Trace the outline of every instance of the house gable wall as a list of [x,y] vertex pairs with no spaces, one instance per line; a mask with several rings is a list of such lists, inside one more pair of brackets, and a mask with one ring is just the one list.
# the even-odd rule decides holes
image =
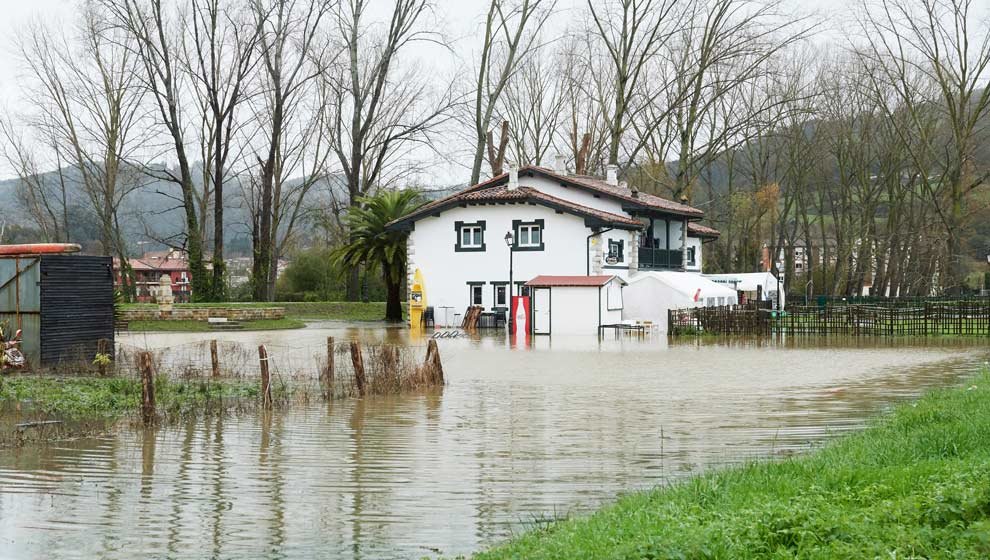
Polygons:
[[581,188],[561,185],[560,181],[553,181],[540,176],[520,177],[520,185],[528,186],[555,197],[570,201],[574,203],[619,215],[628,215],[623,209],[621,201],[615,200],[605,195],[595,195]]

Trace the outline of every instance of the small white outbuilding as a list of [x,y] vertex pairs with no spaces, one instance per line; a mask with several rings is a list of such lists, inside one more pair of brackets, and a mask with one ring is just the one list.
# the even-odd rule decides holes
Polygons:
[[540,275],[525,283],[531,294],[531,305],[533,334],[575,335],[597,334],[600,326],[621,323],[624,304],[623,288],[627,284],[622,278],[612,275],[584,276],[552,276]]
[[662,332],[667,332],[668,310],[673,309],[736,304],[736,292],[730,288],[713,282],[697,274],[674,271],[653,271],[649,272],[639,272],[630,278],[624,293],[625,304],[622,318],[627,321],[650,321],[660,326]]

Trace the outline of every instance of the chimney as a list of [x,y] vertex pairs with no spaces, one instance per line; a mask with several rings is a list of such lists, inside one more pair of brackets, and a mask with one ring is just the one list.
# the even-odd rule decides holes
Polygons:
[[559,153],[557,153],[554,158],[554,171],[561,175],[567,175],[566,160],[566,155]]
[[510,190],[514,190],[519,187],[518,168],[515,164],[511,164],[509,171],[509,177],[507,189]]
[[618,165],[610,164],[607,166],[606,183],[613,186],[618,186],[618,179],[617,175],[618,171]]

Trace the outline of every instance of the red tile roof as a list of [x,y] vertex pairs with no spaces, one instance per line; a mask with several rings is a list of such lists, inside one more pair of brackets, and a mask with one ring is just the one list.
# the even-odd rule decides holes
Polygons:
[[720,236],[720,232],[713,228],[694,222],[690,222],[688,225],[688,231],[689,235],[693,235],[699,237],[709,237],[716,238]]
[[[532,165],[520,168],[518,172],[520,177],[528,173],[539,174],[549,178],[599,192],[644,208],[659,210],[682,215],[701,217],[705,214],[702,210],[680,203],[649,194],[635,191],[627,187],[609,184],[605,181],[595,177],[582,175],[566,175],[547,168]],[[507,182],[509,173],[503,173],[471,187],[466,190],[482,189]]]
[[542,168],[536,168],[545,174],[549,174],[586,187],[639,206],[674,213],[679,215],[696,216],[700,217],[705,214],[702,210],[680,203],[659,197],[654,195],[633,190],[627,187],[609,184],[605,181],[590,176],[562,176]]
[[505,186],[493,186],[481,189],[471,188],[437,200],[427,204],[398,220],[391,222],[390,225],[411,221],[438,211],[449,206],[462,203],[515,202],[533,202],[581,216],[593,218],[610,225],[628,228],[643,228],[642,223],[635,219],[582,205],[547,194],[531,187],[521,186],[515,189],[509,189]]
[[[613,279],[618,277],[614,275],[576,276],[568,276],[540,275],[527,282],[525,285],[535,287],[597,287],[604,286]],[[618,279],[622,282],[621,278]]]
[[[389,224],[391,226],[415,220],[431,213],[441,211],[450,205],[460,202],[480,202],[521,200],[525,199],[519,192],[538,193],[543,203],[552,201],[561,205],[566,204],[570,210],[580,210],[585,215],[592,215],[607,222],[632,226],[633,220],[639,228],[639,222],[619,215],[595,209],[551,196],[535,189],[524,187],[511,191],[504,189],[509,177],[508,172],[499,175],[448,196],[429,203],[410,214]],[[542,167],[534,166],[526,166],[519,170],[520,181],[524,181],[526,175],[540,175],[548,179],[577,188],[595,192],[624,202],[629,205],[647,210],[652,210],[689,217],[701,217],[705,214],[702,210],[653,195],[634,191],[626,187],[610,184],[594,177],[563,175]]]

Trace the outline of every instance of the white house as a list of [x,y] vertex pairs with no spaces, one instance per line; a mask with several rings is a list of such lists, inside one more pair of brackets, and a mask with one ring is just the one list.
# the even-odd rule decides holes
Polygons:
[[[530,291],[523,285],[540,275],[567,276],[616,276],[626,281],[641,271],[670,270],[685,273],[701,273],[703,242],[716,238],[719,232],[696,223],[705,214],[697,208],[633,190],[617,182],[614,166],[605,180],[532,166],[503,174],[426,205],[389,225],[408,232],[408,269],[410,278],[418,268],[423,276],[438,325],[454,324],[471,304],[491,310],[508,308],[508,295]],[[510,288],[510,250],[505,240],[507,233],[512,240],[512,284]]]

